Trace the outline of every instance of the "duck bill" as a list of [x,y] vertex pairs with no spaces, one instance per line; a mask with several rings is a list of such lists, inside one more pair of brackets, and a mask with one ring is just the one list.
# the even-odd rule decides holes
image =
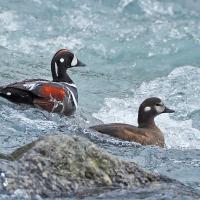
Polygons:
[[86,66],[86,64],[78,60],[77,64],[73,67],[82,67]]
[[163,113],[174,113],[175,111],[166,107],[165,106],[165,111],[164,109]]

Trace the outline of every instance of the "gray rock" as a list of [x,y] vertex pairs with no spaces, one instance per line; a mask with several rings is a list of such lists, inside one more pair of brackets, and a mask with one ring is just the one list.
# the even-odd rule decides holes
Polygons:
[[[175,181],[163,176],[144,171],[136,163],[121,160],[114,156],[107,153],[87,140],[80,137],[71,137],[64,135],[50,135],[20,148],[11,154],[9,155],[1,155],[0,166],[1,173],[0,176],[0,187],[1,193],[3,192],[12,194],[17,191],[25,191],[25,193],[31,196],[39,195],[43,197],[59,197],[77,195],[82,197],[113,190],[115,189],[124,188],[128,189],[149,187],[154,188],[158,188],[165,184],[170,184],[179,185],[180,189],[186,187]],[[193,194],[198,196],[198,194]]]

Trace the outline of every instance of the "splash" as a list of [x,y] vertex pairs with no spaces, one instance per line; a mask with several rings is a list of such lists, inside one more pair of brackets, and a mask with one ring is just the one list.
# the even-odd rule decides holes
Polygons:
[[117,122],[136,124],[137,120],[137,113],[138,107],[143,100],[149,97],[155,96],[159,97],[165,101],[166,105],[176,110],[176,113],[172,115],[164,114],[156,118],[156,122],[164,133],[166,141],[166,146],[169,148],[179,148],[196,149],[200,149],[200,127],[196,124],[194,129],[193,121],[199,119],[198,115],[193,115],[199,110],[200,100],[200,88],[199,83],[200,69],[196,67],[190,66],[185,66],[174,69],[167,77],[161,77],[149,82],[145,82],[140,85],[140,87],[133,91],[134,95],[131,97],[123,99],[115,98],[106,98],[104,107],[100,109],[99,113],[94,113],[93,116],[103,121],[104,123]]
[[19,29],[20,25],[18,21],[17,22],[18,17],[14,12],[10,11],[3,11],[5,12],[0,12],[0,22],[1,30],[0,32],[4,31],[2,30],[7,31],[17,31]]

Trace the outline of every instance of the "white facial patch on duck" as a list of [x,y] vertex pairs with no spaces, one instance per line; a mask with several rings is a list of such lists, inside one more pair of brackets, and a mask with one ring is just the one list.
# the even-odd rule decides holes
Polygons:
[[147,106],[144,108],[145,113],[146,112],[147,112],[151,110],[151,107]]
[[7,92],[6,94],[7,96],[11,96],[11,92]]
[[158,105],[160,106],[156,105],[155,108],[157,113],[161,113],[165,110],[165,106],[163,105]]
[[78,60],[74,54],[73,60],[72,58],[71,66],[73,66],[77,65],[78,61]]
[[63,63],[64,62],[64,58],[60,58],[60,62]]
[[55,63],[55,71],[57,78],[58,76],[58,66],[56,62]]

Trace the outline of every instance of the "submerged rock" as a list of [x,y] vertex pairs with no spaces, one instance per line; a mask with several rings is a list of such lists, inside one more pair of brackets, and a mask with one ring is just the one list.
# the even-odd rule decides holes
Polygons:
[[[95,194],[120,188],[133,189],[143,188],[145,187],[158,188],[165,184],[183,185],[166,177],[148,172],[146,172],[134,163],[121,160],[114,156],[107,153],[87,140],[80,137],[71,137],[64,135],[56,135],[52,136],[47,136],[30,144],[20,148],[11,154],[9,155],[1,155],[0,166],[1,173],[0,176],[0,191],[13,194],[13,193],[20,190],[31,196],[39,195],[43,197],[60,197],[76,195],[81,196],[89,196]],[[200,196],[194,193],[193,196]]]

